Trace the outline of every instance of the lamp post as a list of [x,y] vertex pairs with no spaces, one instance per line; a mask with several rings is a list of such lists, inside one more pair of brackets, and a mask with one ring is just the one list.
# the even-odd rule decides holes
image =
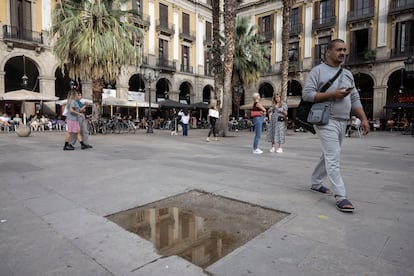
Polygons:
[[141,66],[140,71],[141,76],[148,84],[149,98],[148,96],[149,101],[148,118],[148,124],[147,133],[153,133],[152,120],[151,98],[151,84],[157,80],[159,75],[159,70],[148,67]]
[[22,78],[22,85],[25,89],[27,87],[28,83],[28,78],[26,74],[26,60],[24,54],[23,56],[23,70],[24,70]]

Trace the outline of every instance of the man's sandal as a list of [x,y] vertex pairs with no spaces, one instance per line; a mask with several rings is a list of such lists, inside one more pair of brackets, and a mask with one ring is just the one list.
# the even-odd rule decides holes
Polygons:
[[333,195],[333,192],[329,189],[322,185],[318,188],[311,188],[311,190],[317,192],[328,195]]
[[338,200],[336,203],[336,205],[337,209],[343,212],[353,212],[355,208],[354,207],[350,201],[348,199],[344,198],[345,199]]

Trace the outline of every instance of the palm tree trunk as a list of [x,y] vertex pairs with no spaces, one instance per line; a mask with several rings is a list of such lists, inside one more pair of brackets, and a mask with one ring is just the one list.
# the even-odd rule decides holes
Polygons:
[[283,11],[282,15],[283,19],[282,44],[282,52],[281,75],[281,97],[283,102],[287,102],[288,75],[289,63],[289,58],[288,54],[289,48],[289,41],[291,26],[291,8],[295,0],[283,0]]
[[92,95],[93,103],[92,112],[92,116],[94,119],[98,119],[102,117],[102,100],[103,84],[103,80],[101,79],[94,79],[92,85]]
[[237,0],[224,0],[224,22],[226,22],[224,32],[226,40],[225,46],[226,45],[224,57],[224,83],[223,98],[222,115],[219,126],[220,132],[225,137],[227,132],[227,127],[231,110],[232,98],[232,77],[233,69],[234,47],[235,18],[237,6]]
[[220,19],[222,14],[220,9],[221,5],[221,0],[212,0],[213,24],[213,57],[214,79],[214,96],[217,100],[218,107],[221,107],[222,95],[223,86],[222,63],[221,55],[220,26]]

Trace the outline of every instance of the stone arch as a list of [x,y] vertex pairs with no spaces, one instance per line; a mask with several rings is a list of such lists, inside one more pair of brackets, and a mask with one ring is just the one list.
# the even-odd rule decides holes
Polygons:
[[181,102],[189,104],[191,103],[191,99],[194,95],[193,88],[192,84],[188,81],[184,81],[180,84],[179,89],[179,102]]
[[361,102],[365,112],[368,118],[373,118],[374,114],[374,93],[375,81],[372,76],[372,74],[368,74],[367,72],[357,72],[359,73],[354,73],[354,78],[356,89],[358,90],[360,97]]
[[37,60],[30,55],[16,54],[14,55],[10,55],[2,64],[2,68],[4,68],[5,76],[5,92],[10,91],[18,90],[22,88],[22,77],[25,73],[28,78],[28,83],[25,89],[40,92],[39,77],[41,74],[41,69]]
[[262,98],[271,98],[275,92],[275,90],[271,82],[265,81],[264,81],[260,83],[258,92]]
[[302,89],[303,89],[302,85],[298,80],[294,79],[289,79],[287,85],[287,95],[290,96],[302,96]]
[[209,103],[212,98],[215,98],[214,91],[214,90],[213,86],[209,85],[205,85],[203,89],[202,100],[203,102],[207,102]]
[[161,78],[157,81],[156,88],[156,93],[157,101],[159,101],[161,99],[169,99],[170,95],[170,92],[172,88],[172,85],[169,79],[167,78]]

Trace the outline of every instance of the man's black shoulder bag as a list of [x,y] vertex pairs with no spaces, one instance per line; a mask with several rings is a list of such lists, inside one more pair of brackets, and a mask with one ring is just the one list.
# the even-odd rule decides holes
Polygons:
[[[295,123],[296,121],[296,126],[301,127],[314,134],[316,134],[315,130],[312,123],[309,123],[307,120],[309,113],[314,102],[309,102],[305,101],[302,99],[297,109]],[[320,92],[325,92],[335,81],[341,73],[342,72],[342,68],[340,68],[333,78],[332,78],[325,84],[323,86],[320,90]]]

